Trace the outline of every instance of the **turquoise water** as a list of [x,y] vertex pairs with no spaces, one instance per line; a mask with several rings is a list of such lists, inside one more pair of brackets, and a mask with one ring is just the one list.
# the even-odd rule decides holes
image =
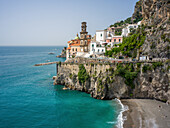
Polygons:
[[[56,65],[49,65],[37,67],[33,66],[34,64],[39,63],[46,62],[47,60],[54,61],[65,61],[65,59],[61,58],[54,57],[62,51],[62,47],[0,47],[0,128],[53,128],[112,128],[116,125],[117,119],[119,112],[119,106],[117,102],[113,100],[111,101],[107,101],[97,100],[90,97],[90,95],[79,91],[62,90],[63,86],[59,85],[54,86],[53,83],[52,76],[56,75]],[[55,52],[55,55],[48,55],[49,52]]]

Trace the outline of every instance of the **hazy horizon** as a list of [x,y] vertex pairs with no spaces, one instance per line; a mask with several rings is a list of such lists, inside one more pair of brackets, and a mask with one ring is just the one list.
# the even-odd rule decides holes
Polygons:
[[68,41],[75,38],[76,34],[80,32],[81,22],[86,21],[87,23],[87,31],[93,36],[96,30],[102,30],[108,27],[112,24],[118,21],[123,20],[133,15],[135,5],[138,0],[89,0],[85,1],[79,0],[48,0],[50,1],[44,0],[31,0],[27,1],[17,0],[1,0],[0,3],[0,46],[66,46]]

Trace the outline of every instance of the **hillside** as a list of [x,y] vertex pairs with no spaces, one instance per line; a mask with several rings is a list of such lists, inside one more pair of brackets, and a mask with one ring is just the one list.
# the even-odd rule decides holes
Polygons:
[[140,1],[136,3],[135,9],[133,14],[132,17],[128,18],[127,20],[115,23],[113,26],[122,26],[128,23],[136,23],[141,20],[143,25],[135,31],[131,33],[129,37],[124,38],[123,42],[121,43],[119,47],[121,48],[114,48],[110,51],[107,51],[106,54],[107,55],[115,57],[116,55],[120,55],[123,54],[123,55],[135,58],[137,56],[137,51],[139,52],[138,54],[141,56],[146,55],[144,56],[148,56],[151,58],[170,58],[169,52],[170,32],[170,28],[169,23],[170,23],[169,19],[170,5],[170,1],[166,0],[140,0]]

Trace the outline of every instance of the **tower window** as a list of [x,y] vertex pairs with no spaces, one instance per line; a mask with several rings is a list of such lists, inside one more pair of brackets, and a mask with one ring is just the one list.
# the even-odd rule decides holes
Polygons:
[[85,44],[86,46],[87,42],[85,39]]

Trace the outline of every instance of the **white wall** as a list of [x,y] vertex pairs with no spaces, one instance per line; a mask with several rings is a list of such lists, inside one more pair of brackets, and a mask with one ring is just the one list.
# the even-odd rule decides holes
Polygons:
[[128,29],[127,28],[123,28],[122,31],[122,36],[126,36],[124,37],[128,36]]
[[105,53],[105,47],[97,47],[97,46],[96,42],[92,42],[91,44],[90,42],[90,51],[91,55],[93,53]]
[[107,33],[105,30],[100,30],[102,31],[97,30],[99,31],[96,31],[96,42],[105,42]]

